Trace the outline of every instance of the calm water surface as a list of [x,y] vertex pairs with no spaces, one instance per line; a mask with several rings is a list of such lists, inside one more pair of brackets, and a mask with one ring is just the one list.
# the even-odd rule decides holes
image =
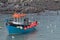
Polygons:
[[10,17],[11,15],[10,14],[6,15],[8,14],[1,15],[0,13],[0,26],[3,28],[0,28],[0,40],[60,40],[60,15],[57,15],[57,12],[53,11],[47,11],[44,13],[41,14],[43,15],[30,14],[29,14],[26,16],[30,18],[29,19],[33,21],[33,20],[37,20],[39,24],[38,25],[36,28],[36,31],[28,34],[20,35],[8,35],[8,32],[4,24],[5,24],[5,20],[4,22],[5,19]]

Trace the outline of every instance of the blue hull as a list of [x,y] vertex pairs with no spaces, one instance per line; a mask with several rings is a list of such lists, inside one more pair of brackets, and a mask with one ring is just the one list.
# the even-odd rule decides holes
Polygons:
[[35,30],[35,28],[30,28],[26,30],[18,28],[11,26],[7,26],[7,27],[9,34],[22,34],[29,33]]

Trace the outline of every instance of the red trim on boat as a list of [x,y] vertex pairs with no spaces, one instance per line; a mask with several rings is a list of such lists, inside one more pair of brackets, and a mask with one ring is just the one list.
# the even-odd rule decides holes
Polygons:
[[36,27],[38,25],[37,21],[32,22],[29,26],[23,28],[25,29],[24,30],[28,29],[29,28]]

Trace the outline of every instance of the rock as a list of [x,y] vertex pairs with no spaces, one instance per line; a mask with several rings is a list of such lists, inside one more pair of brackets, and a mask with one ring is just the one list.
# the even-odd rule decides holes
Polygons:
[[20,12],[29,13],[38,13],[45,10],[43,8],[35,7],[28,7],[24,9]]

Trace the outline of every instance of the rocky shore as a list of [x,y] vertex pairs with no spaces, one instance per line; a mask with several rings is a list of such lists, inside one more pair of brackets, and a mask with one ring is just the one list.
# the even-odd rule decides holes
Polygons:
[[19,7],[17,8],[17,12],[30,13],[37,13],[44,12],[46,10],[60,10],[60,1],[55,1],[51,0],[47,1],[43,0],[44,1],[40,0],[36,0],[32,1],[24,1],[20,3],[15,3],[12,7],[8,7],[8,5],[12,5],[13,4],[8,4],[7,7],[1,9],[0,7],[0,12],[5,13],[6,12],[10,12],[8,13],[13,12],[16,10],[14,7],[15,5],[19,5]]

